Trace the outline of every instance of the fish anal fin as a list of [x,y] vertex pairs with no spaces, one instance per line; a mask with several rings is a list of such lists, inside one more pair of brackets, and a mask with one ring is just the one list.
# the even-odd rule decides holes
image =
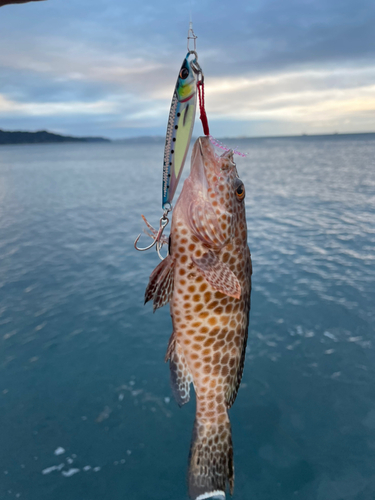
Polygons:
[[211,251],[208,251],[199,258],[191,257],[198,270],[212,287],[216,290],[226,295],[239,299],[241,295],[241,286],[239,280],[231,270],[228,265],[218,259],[215,253]]
[[244,367],[248,334],[247,333],[247,327],[246,332],[242,348],[241,355],[236,374],[235,375],[232,380],[232,382],[229,388],[225,398],[226,399],[226,403],[228,410],[232,406],[237,396],[239,388],[241,383]]
[[[242,347],[241,354],[236,374],[233,378],[231,385],[226,395],[226,402],[228,410],[232,406],[237,396],[239,388],[241,383],[244,367],[248,334],[249,318],[250,304],[251,280],[247,292],[245,305],[246,309],[247,321],[244,330]],[[246,274],[251,277],[252,270],[252,266],[251,257],[249,249],[247,251]]]
[[165,360],[170,362],[170,380],[172,391],[176,401],[180,407],[187,403],[190,398],[190,385],[193,380],[181,348],[177,341],[174,332],[170,339]]
[[151,274],[145,293],[145,303],[146,303],[153,298],[153,309],[154,311],[168,303],[172,295],[173,291],[174,277],[173,273],[175,260],[169,255],[162,261],[161,261]]

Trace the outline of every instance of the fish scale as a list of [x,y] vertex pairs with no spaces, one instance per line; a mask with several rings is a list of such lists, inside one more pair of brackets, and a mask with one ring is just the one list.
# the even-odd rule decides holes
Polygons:
[[[233,451],[228,410],[235,400],[241,380],[245,355],[249,318],[252,269],[250,251],[248,247],[243,185],[238,176],[231,150],[220,157],[216,156],[208,137],[200,137],[194,145],[190,175],[186,180],[173,212],[170,239],[170,255],[153,271],[146,292],[146,301],[154,299],[154,308],[160,307],[169,299],[173,329],[166,356],[170,363],[172,389],[178,404],[183,405],[190,399],[189,384],[194,383],[197,400],[196,416],[190,453],[189,478],[189,495],[194,499],[212,498],[218,495],[225,499],[226,484],[233,492],[234,480]],[[162,295],[160,290],[168,290]]]

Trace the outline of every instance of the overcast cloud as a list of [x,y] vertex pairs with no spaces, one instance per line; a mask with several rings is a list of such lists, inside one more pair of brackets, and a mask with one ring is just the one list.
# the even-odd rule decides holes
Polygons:
[[190,2],[97,0],[48,0],[44,2],[0,7],[0,129],[46,130],[79,135],[102,135],[113,138],[147,135],[164,135],[171,97],[179,68],[186,51],[186,37],[191,8],[198,46],[199,60],[205,72],[207,111],[213,136],[262,135],[375,131],[375,2],[371,0],[348,1],[313,0],[249,1],[194,0]]

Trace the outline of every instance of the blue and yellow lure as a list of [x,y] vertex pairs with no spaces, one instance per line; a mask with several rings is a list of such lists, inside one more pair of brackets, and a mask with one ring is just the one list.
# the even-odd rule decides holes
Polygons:
[[197,83],[201,70],[197,61],[197,55],[195,51],[189,51],[186,56],[182,64],[174,91],[169,115],[164,154],[162,196],[162,204],[163,208],[170,208],[184,165],[190,143],[195,120],[196,108]]

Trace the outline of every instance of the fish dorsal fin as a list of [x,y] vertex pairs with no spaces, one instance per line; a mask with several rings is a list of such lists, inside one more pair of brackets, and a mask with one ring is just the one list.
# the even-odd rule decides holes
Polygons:
[[170,338],[165,360],[166,362],[170,360],[170,379],[172,391],[177,403],[180,407],[189,401],[190,397],[190,385],[193,380],[181,348],[176,340],[176,336],[174,332]]
[[212,287],[216,290],[226,295],[239,299],[241,295],[241,286],[238,279],[230,269],[228,265],[218,259],[217,255],[213,251],[208,251],[200,258],[191,257],[198,270]]
[[[189,216],[190,224],[196,236],[204,243],[217,248],[221,248],[227,240],[229,235],[228,230],[230,231],[232,215],[217,208],[218,214],[208,201],[201,200],[200,202],[192,202],[189,208]],[[222,224],[225,220],[226,231],[222,230]]]
[[173,291],[174,278],[173,273],[175,261],[169,254],[154,270],[150,276],[149,282],[145,292],[145,303],[146,303],[153,298],[153,307],[154,313],[157,308],[162,307],[170,301]]

